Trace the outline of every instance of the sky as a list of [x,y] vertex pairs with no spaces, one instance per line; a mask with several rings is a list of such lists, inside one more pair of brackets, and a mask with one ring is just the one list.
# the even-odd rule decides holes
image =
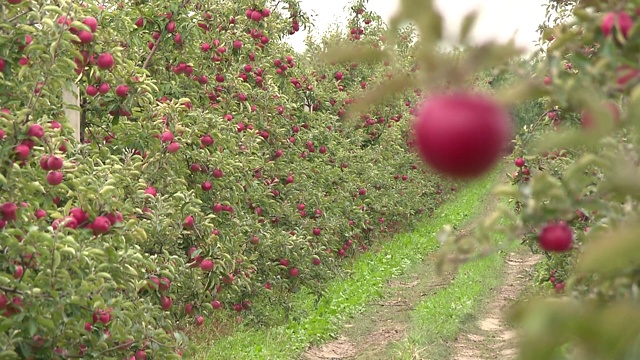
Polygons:
[[[481,41],[492,39],[507,41],[515,34],[516,43],[520,46],[530,50],[534,48],[533,43],[538,39],[537,28],[545,17],[544,0],[434,0],[445,20],[445,33],[453,38],[457,36],[461,21],[466,14],[475,9],[480,11],[476,26],[472,32],[474,40]],[[315,16],[314,21],[318,29],[313,31],[314,34],[320,34],[332,24],[338,21],[346,23],[346,13],[343,8],[349,4],[349,0],[301,0],[301,5],[304,11]],[[388,20],[398,8],[399,0],[369,0],[368,9],[377,12],[383,19]],[[289,42],[297,51],[303,51],[306,32],[301,31],[290,37]]]

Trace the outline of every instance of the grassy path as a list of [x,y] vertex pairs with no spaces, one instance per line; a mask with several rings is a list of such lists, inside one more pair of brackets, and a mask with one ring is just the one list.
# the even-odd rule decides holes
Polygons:
[[[417,226],[415,231],[397,236],[392,240],[384,244],[379,252],[363,254],[353,265],[353,276],[345,280],[337,280],[329,286],[327,293],[316,306],[310,308],[306,317],[297,322],[291,322],[286,325],[261,329],[241,329],[232,335],[218,340],[213,343],[198,343],[197,359],[299,359],[309,346],[335,337],[347,320],[373,307],[380,306],[376,304],[380,298],[384,298],[390,286],[389,281],[403,273],[420,274],[414,266],[433,263],[425,258],[439,247],[435,235],[447,223],[458,227],[485,209],[483,201],[487,196],[494,182],[497,172],[464,188],[455,198],[436,211],[433,216]],[[424,278],[430,278],[431,293],[437,289],[437,278],[426,270]],[[296,298],[298,304],[311,304],[313,299]],[[412,289],[407,284],[394,287]],[[429,293],[430,289],[425,289],[425,296]]]
[[[446,274],[441,277],[437,277],[433,261],[428,258],[409,267],[405,273],[389,281],[382,298],[346,324],[343,332],[338,339],[307,351],[302,358],[309,360],[340,359],[445,359],[449,354],[448,342],[456,337],[460,329],[481,305],[484,297],[500,283],[503,257],[496,255],[462,266],[459,272]],[[471,232],[478,217],[492,211],[497,204],[494,196],[488,196],[488,190],[482,197],[473,199],[475,203],[465,220],[457,223],[459,232]]]

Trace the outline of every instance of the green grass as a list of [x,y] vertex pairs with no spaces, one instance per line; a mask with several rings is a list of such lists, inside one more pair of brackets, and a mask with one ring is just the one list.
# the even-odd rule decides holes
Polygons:
[[[470,322],[492,294],[492,290],[503,282],[504,276],[503,269],[505,265],[504,259],[505,253],[501,252],[465,264],[461,266],[454,280],[445,288],[436,294],[427,298],[416,306],[410,325],[409,335],[406,342],[399,344],[402,359],[410,359],[417,353],[428,353],[427,359],[445,359],[452,355],[448,342],[454,340],[463,328]],[[511,242],[506,247],[506,251],[517,251],[519,247],[519,242]],[[504,241],[504,236],[495,236],[494,241],[498,243]]]
[[432,217],[421,222],[413,232],[399,235],[384,244],[378,252],[365,253],[353,263],[352,276],[346,279],[337,279],[328,286],[327,294],[320,299],[317,306],[313,306],[315,298],[312,294],[303,294],[293,299],[291,306],[308,308],[307,315],[298,321],[275,327],[255,329],[239,327],[237,331],[231,335],[217,340],[213,343],[196,342],[196,359],[296,359],[311,344],[326,340],[336,335],[345,319],[361,312],[366,304],[381,296],[386,282],[393,277],[404,272],[408,267],[424,259],[427,254],[436,250],[439,245],[435,237],[445,224],[459,226],[469,218],[480,212],[483,203],[482,199],[488,194],[496,177],[497,171],[489,176],[470,184],[460,191],[456,197],[437,210]]

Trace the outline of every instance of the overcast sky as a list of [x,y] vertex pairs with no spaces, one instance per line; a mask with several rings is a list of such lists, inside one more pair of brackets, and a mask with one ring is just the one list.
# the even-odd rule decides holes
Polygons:
[[[445,34],[457,35],[460,23],[465,14],[474,9],[480,10],[480,15],[473,32],[474,39],[483,40],[489,39],[508,40],[517,31],[516,38],[518,45],[531,49],[538,36],[535,30],[545,17],[545,10],[542,5],[545,0],[435,0],[437,5],[445,19]],[[320,33],[337,20],[346,23],[346,13],[343,8],[349,4],[349,0],[301,0],[301,7],[308,13],[317,15],[314,19]],[[397,9],[399,0],[369,0],[368,9],[375,11],[385,20],[389,19]],[[304,40],[307,34],[302,31],[290,37],[289,41],[298,52],[304,50]]]

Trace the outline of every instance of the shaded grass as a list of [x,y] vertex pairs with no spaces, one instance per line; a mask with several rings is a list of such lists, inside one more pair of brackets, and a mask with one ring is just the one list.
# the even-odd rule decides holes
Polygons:
[[369,302],[382,296],[384,287],[389,279],[404,272],[410,266],[423,260],[426,255],[436,250],[439,246],[435,235],[447,224],[459,226],[469,217],[479,212],[483,204],[482,200],[488,193],[496,177],[497,171],[488,176],[470,184],[460,191],[456,197],[434,212],[433,216],[419,223],[413,232],[398,235],[382,245],[379,251],[366,253],[357,259],[351,266],[352,276],[346,279],[337,279],[329,285],[326,294],[315,304],[315,295],[302,293],[292,299],[291,307],[303,307],[307,315],[297,321],[292,321],[285,325],[259,329],[239,327],[233,335],[221,338],[212,343],[196,341],[195,359],[296,359],[311,344],[317,343],[335,336],[346,319],[362,311]]

